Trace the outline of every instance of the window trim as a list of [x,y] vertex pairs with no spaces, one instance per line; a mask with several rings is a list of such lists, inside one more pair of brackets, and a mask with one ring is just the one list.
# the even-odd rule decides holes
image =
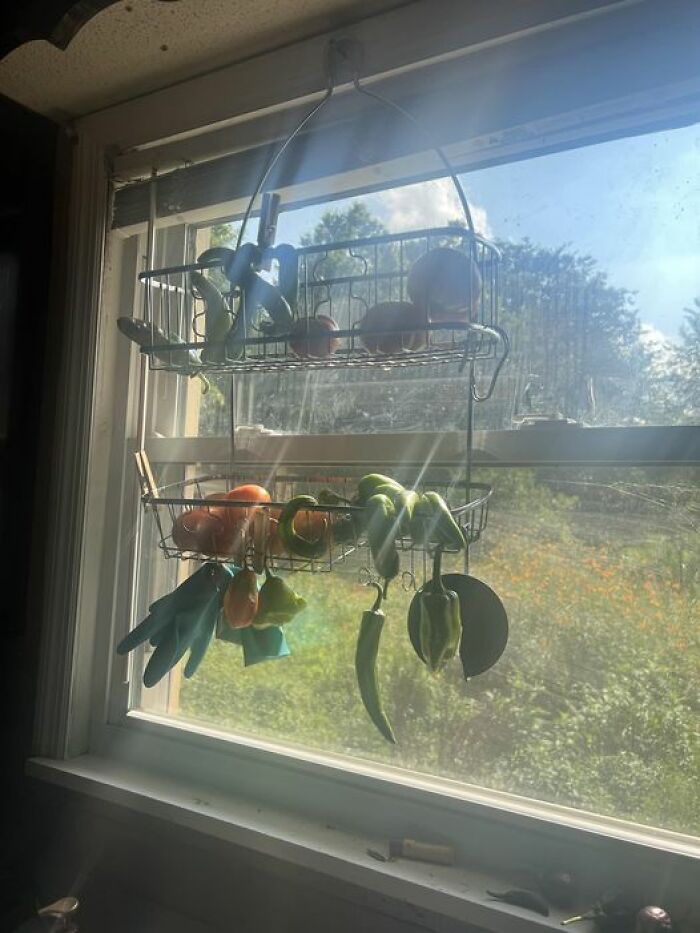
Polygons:
[[[123,686],[127,668],[110,669],[108,646],[113,644],[115,619],[123,608],[110,597],[104,604],[104,583],[129,570],[129,555],[119,541],[129,507],[139,499],[135,473],[127,467],[129,452],[122,439],[135,433],[127,430],[116,447],[113,433],[134,421],[124,390],[117,394],[121,414],[112,424],[105,414],[114,399],[116,362],[129,350],[116,344],[116,328],[107,334],[108,318],[103,314],[122,273],[122,251],[135,248],[128,240],[110,242],[106,265],[103,260],[108,212],[108,155],[148,131],[148,112],[160,95],[153,96],[80,122],[75,143],[67,253],[66,322],[61,389],[55,404],[58,439],[49,530],[45,537],[49,562],[44,607],[41,672],[35,747],[37,755],[60,760],[98,750],[106,756],[134,755],[134,747],[177,748],[185,730],[179,726],[177,739],[157,737],[171,746],[156,743],[155,727],[173,734],[173,727],[150,723],[151,733],[131,715],[126,725],[108,685],[112,675]],[[658,843],[662,835],[652,831],[648,838],[623,840],[624,828],[609,826],[587,836],[580,826],[567,826],[561,821],[546,824],[553,832],[550,851],[557,853],[557,828],[570,833],[571,851],[585,839],[588,854],[590,840],[606,840],[605,845],[619,845],[624,870],[648,857],[664,874],[680,860],[698,855],[698,851],[672,852]],[[493,808],[475,798],[469,804],[485,840],[501,824],[510,830],[520,826],[527,839],[540,842],[542,820],[539,803],[527,815],[501,808],[496,821]],[[105,522],[110,476],[120,476],[119,492],[124,509]],[[227,760],[231,767],[248,755],[254,743],[227,739]],[[284,781],[283,761],[268,748],[259,748],[256,753]],[[427,815],[438,794],[417,786],[410,790]],[[280,100],[287,81],[277,68],[267,73]],[[371,796],[374,777],[363,775],[363,794]],[[326,766],[330,782],[326,791],[338,786],[339,774]],[[691,432],[696,464],[700,428]],[[321,775],[325,766],[313,759],[310,773]],[[150,735],[147,743],[133,741],[138,732]],[[195,80],[187,90],[194,96],[199,85]],[[304,43],[294,47],[297,55],[303,51]],[[173,92],[158,92],[170,99]]]

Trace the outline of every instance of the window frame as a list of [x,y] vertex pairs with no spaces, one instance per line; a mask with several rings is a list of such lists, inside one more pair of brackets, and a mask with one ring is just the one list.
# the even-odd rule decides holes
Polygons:
[[[135,404],[116,375],[130,349],[118,339],[108,311],[117,292],[124,287],[140,251],[138,240],[107,238],[112,154],[153,137],[149,119],[158,109],[161,138],[183,132],[183,120],[192,119],[191,104],[201,98],[202,78],[185,87],[186,106],[164,127],[162,104],[176,99],[169,90],[78,122],[72,170],[72,209],[68,223],[65,353],[57,411],[57,462],[50,517],[40,685],[35,747],[37,756],[60,761],[91,753],[117,760],[133,760],[134,734],[147,738],[137,744],[152,767],[165,760],[186,776],[193,748],[201,761],[246,765],[247,778],[231,776],[239,792],[264,794],[293,780],[294,791],[285,795],[289,804],[310,813],[314,809],[308,787],[312,777],[322,806],[346,791],[356,806],[371,799],[370,815],[388,810],[386,796],[409,799],[412,824],[429,828],[435,811],[443,809],[481,840],[469,851],[494,858],[517,837],[523,853],[535,839],[551,854],[565,850],[571,855],[583,841],[586,852],[599,849],[629,866],[654,864],[656,870],[700,854],[698,841],[691,838],[473,788],[446,787],[450,783],[398,775],[373,765],[350,762],[180,724],[176,727],[155,717],[131,713],[125,716],[129,661],[112,664],[111,649],[126,605],[124,583],[111,590],[108,581],[131,579],[133,556],[122,541],[138,503],[138,483],[130,462],[136,419]],[[490,450],[489,465],[517,466],[539,463],[700,464],[700,427],[586,429],[586,443],[571,451],[570,436],[550,435],[548,450],[532,432],[495,432],[476,440]],[[327,36],[291,47],[303,75],[298,100],[316,92],[317,77],[309,75],[308,56]],[[348,462],[342,437],[333,442],[323,439],[324,461],[307,440],[301,442],[314,462]],[[187,457],[185,440],[157,440],[154,459]],[[278,73],[268,73],[267,98],[284,107],[289,92]],[[457,435],[445,437],[440,463],[458,463],[464,440]],[[375,64],[386,31],[397,28],[394,13],[377,18],[377,34],[372,43]],[[209,80],[222,89],[243,66],[232,66]],[[421,57],[412,38],[401,50],[406,66]],[[400,829],[400,817],[409,813],[398,806],[387,818],[387,828]],[[400,457],[400,436],[383,436],[394,457]],[[108,509],[109,491],[119,488],[121,508]],[[255,785],[261,768],[269,777],[268,785]],[[639,441],[631,454],[627,442],[634,430]],[[199,445],[221,443],[215,438],[195,441]],[[427,44],[436,55],[434,29]],[[137,363],[132,353],[129,365],[133,376]],[[364,460],[376,459],[376,437],[372,437],[373,456]],[[355,444],[355,463],[364,456]],[[428,446],[436,437],[424,435]]]

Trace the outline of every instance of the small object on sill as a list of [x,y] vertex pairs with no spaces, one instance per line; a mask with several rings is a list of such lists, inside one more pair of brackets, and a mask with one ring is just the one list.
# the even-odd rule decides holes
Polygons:
[[541,430],[548,429],[554,429],[574,427],[582,427],[582,424],[574,419],[567,418],[557,413],[556,415],[528,416],[523,417],[521,421],[517,425],[519,429],[537,429]]
[[387,862],[392,861],[392,858],[375,849],[369,848],[366,851],[368,855],[372,858],[377,861],[383,862]]
[[635,925],[635,910],[629,906],[623,895],[619,893],[606,896],[597,901],[590,909],[582,914],[569,918],[560,923],[564,926],[586,920],[593,920],[597,927],[604,933],[632,933]]
[[501,893],[488,890],[486,892],[491,898],[516,906],[536,912],[544,916],[549,916],[549,908],[544,899],[537,893],[525,890],[513,889]]
[[389,858],[402,858],[435,864],[446,865],[455,865],[455,851],[452,846],[426,843],[407,838],[389,841]]
[[663,908],[656,906],[646,906],[639,911],[636,916],[634,933],[670,933],[673,929],[673,923],[671,917]]

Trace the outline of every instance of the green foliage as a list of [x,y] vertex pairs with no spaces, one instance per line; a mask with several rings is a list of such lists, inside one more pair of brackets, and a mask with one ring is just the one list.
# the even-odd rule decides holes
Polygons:
[[329,210],[324,213],[312,232],[302,235],[300,241],[302,246],[323,244],[379,235],[387,232],[385,227],[377,218],[373,217],[364,203],[360,201],[354,203],[345,211]]
[[[392,584],[379,660],[382,694],[400,745],[390,748],[374,729],[362,707],[354,680],[354,647],[361,615],[373,595],[342,574],[297,575],[294,582],[310,606],[288,631],[293,657],[244,670],[236,648],[216,642],[196,679],[181,686],[181,714],[241,732],[347,754],[690,833],[700,834],[696,784],[700,766],[697,683],[700,670],[700,471],[660,469],[499,470],[476,477],[494,482],[497,493],[488,532],[475,551],[474,572],[493,586],[506,603],[512,628],[507,654],[493,670],[465,684],[458,663],[431,677],[412,652],[404,623],[411,594]],[[530,413],[562,413],[597,424],[697,422],[700,406],[700,298],[687,312],[680,343],[663,365],[644,344],[631,292],[611,286],[594,261],[567,248],[545,249],[526,241],[500,244],[504,257],[501,319],[512,335],[514,351],[493,403],[479,408],[480,427],[508,427],[513,416],[527,414],[523,391],[531,376],[538,376],[543,388],[531,392]],[[428,367],[374,375],[363,372],[295,374],[262,376],[241,384],[239,419],[277,429],[314,432],[460,429],[465,426],[465,382]],[[302,241],[306,245],[379,234],[384,230],[361,203],[346,212],[329,211]],[[228,382],[215,380],[203,410],[201,433],[226,434]]]
[[675,353],[676,370],[673,379],[674,386],[677,392],[678,405],[682,419],[690,423],[697,423],[700,418],[700,296],[694,299],[694,307],[685,309],[685,321],[680,330],[681,341]]
[[[477,410],[479,429],[506,428],[523,415],[562,415],[599,426],[676,421],[678,405],[692,414],[697,383],[697,359],[700,321],[689,311],[682,362],[674,366],[680,375],[672,386],[668,373],[643,339],[632,292],[612,286],[594,260],[564,246],[557,249],[543,248],[526,240],[498,243],[503,255],[500,318],[510,335],[513,350],[491,403]],[[311,432],[425,430],[427,410],[433,429],[462,430],[466,427],[465,382],[438,365],[385,372],[368,371],[322,372],[291,377],[285,392],[279,392],[274,374],[256,379],[255,399],[243,405],[253,421],[278,430],[296,430],[298,423]],[[328,210],[313,229],[300,239],[305,246],[357,239],[387,232],[361,201],[344,211]],[[360,259],[331,251],[313,271],[318,279],[357,273],[364,261],[374,262],[370,251]],[[333,299],[333,315],[345,327],[347,295],[343,285],[337,294],[332,290],[316,297]],[[398,262],[389,243],[381,260],[384,268]],[[478,367],[481,379],[488,378],[489,363]]]
[[[473,571],[497,590],[509,613],[512,635],[505,655],[494,669],[465,684],[458,662],[439,675],[430,675],[412,651],[405,627],[410,594],[394,582],[385,605],[387,620],[379,654],[381,692],[400,745],[390,747],[375,730],[362,707],[354,678],[354,649],[362,611],[371,605],[374,594],[342,574],[296,574],[294,584],[310,606],[287,630],[293,657],[243,670],[239,653],[231,645],[215,642],[199,675],[181,687],[181,714],[237,731],[355,756],[690,833],[700,833],[695,787],[700,759],[697,688],[700,660],[697,593],[681,585],[673,568],[658,565],[654,551],[669,537],[658,522],[664,511],[649,498],[630,521],[618,504],[619,523],[609,517],[617,483],[609,468],[595,471],[568,471],[555,490],[545,474],[530,470],[501,471],[488,536],[477,549]],[[683,477],[690,504],[700,505],[695,474]],[[652,472],[647,478],[647,493],[658,487]],[[446,569],[460,569],[454,557]]]

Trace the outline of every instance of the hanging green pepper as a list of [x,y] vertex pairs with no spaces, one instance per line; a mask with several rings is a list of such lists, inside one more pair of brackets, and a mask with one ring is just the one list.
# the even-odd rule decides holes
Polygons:
[[227,307],[222,293],[202,273],[194,271],[190,273],[190,287],[193,294],[204,301],[205,339],[209,345],[202,350],[201,355],[202,361],[208,363],[223,363],[226,359],[226,350],[223,343],[232,328],[234,321],[233,316]]
[[410,522],[410,531],[415,544],[419,546],[424,546],[431,542],[455,550],[462,550],[466,544],[462,531],[453,516],[445,500],[436,492],[430,491],[421,495],[414,506]]
[[379,593],[371,610],[363,612],[356,650],[355,665],[358,684],[363,703],[372,721],[385,739],[394,744],[396,740],[392,727],[383,710],[379,691],[376,664],[380,638],[386,616],[380,608],[383,596],[383,589],[379,584],[373,583]]
[[366,528],[373,561],[378,575],[389,581],[398,575],[400,567],[399,556],[395,542],[397,527],[396,514],[393,503],[387,495],[381,494],[375,494],[368,499],[365,508],[367,517]]
[[421,653],[429,669],[434,672],[442,668],[448,660],[454,657],[458,649],[461,633],[461,623],[459,599],[457,593],[446,589],[442,581],[441,572],[442,547],[438,546],[435,550],[432,581],[420,595],[420,609],[419,640]]
[[391,497],[396,511],[400,536],[410,536],[411,521],[414,510],[419,501],[420,497],[416,491],[403,489]]
[[307,604],[305,599],[293,591],[282,578],[273,575],[266,566],[265,571],[266,578],[258,594],[258,608],[253,623],[253,627],[258,630],[286,624],[290,622],[294,617],[306,608]]

